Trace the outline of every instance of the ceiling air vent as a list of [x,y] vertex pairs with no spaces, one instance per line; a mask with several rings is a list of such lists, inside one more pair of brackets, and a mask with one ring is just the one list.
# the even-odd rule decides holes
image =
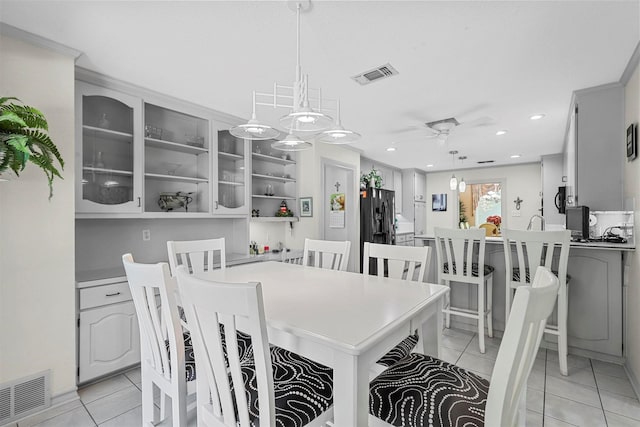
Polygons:
[[388,63],[381,66],[367,71],[352,77],[352,78],[361,85],[365,85],[378,80],[396,75],[399,73],[392,65]]
[[478,164],[483,164],[492,163],[495,161],[493,160],[485,160],[483,161],[477,161]]

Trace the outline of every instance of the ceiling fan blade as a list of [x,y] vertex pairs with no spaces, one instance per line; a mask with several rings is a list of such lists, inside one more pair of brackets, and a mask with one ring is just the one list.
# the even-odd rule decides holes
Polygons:
[[493,124],[493,120],[491,117],[485,116],[484,117],[480,117],[472,120],[460,123],[459,127],[466,127],[464,128],[476,127],[489,126]]

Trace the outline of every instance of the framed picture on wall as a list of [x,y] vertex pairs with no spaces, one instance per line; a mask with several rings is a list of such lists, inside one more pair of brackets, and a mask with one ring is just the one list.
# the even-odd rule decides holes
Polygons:
[[629,161],[634,160],[637,156],[637,124],[632,124],[627,128],[626,137],[626,146],[627,160]]
[[300,200],[300,216],[303,217],[312,217],[313,215],[313,208],[312,197],[301,197]]
[[432,194],[432,211],[446,211],[447,209],[447,196],[446,192],[441,194]]

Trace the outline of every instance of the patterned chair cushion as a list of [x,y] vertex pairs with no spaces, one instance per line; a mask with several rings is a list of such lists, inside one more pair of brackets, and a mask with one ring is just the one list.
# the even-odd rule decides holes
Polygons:
[[[520,269],[516,267],[512,269],[512,280],[515,281],[519,282],[521,280]],[[531,283],[530,270],[531,269],[527,268],[525,270],[526,273],[525,278],[526,282],[524,283]],[[568,283],[570,279],[570,275],[566,274],[566,282]],[[558,276],[558,271],[551,271],[557,276]]]
[[395,426],[412,427],[424,426],[435,427],[461,427],[484,426],[484,415],[489,386],[488,381],[457,366],[429,356],[413,353],[406,358],[387,369],[370,383],[369,413]]
[[[472,265],[472,277],[478,277],[479,267],[478,263],[473,262]],[[494,267],[484,264],[484,275],[487,276],[494,271]],[[448,263],[444,263],[443,268],[443,272],[448,275],[449,272],[449,267]],[[453,263],[453,273],[456,274],[456,265],[457,264]],[[466,271],[468,263],[464,262],[464,270]]]
[[[186,381],[194,381],[196,378],[196,368],[195,359],[191,337],[189,332],[184,332],[183,336],[185,355],[185,373]],[[169,346],[169,339],[165,340],[165,344],[170,360],[171,356]]]
[[419,338],[417,334],[413,334],[404,339],[403,341],[378,360],[377,363],[384,366],[389,367],[402,359],[410,354],[410,353],[417,344]]
[[[333,372],[330,368],[278,347],[270,346],[274,383],[276,427],[300,427],[309,423],[331,407],[333,403]],[[255,369],[253,363],[244,363],[241,367],[252,425],[258,425],[258,396]]]
[[[253,357],[252,349],[251,344],[251,340],[250,336],[242,332],[237,331],[238,348],[241,362],[246,359],[252,359]],[[227,367],[228,365],[227,354],[226,341],[224,331],[224,326],[220,323],[220,330],[223,349],[224,354],[227,361]],[[177,306],[180,318],[182,320],[188,324],[184,310],[181,306]]]

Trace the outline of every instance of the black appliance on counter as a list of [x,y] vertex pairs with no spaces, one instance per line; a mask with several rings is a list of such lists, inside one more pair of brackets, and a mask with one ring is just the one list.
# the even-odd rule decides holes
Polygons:
[[571,239],[574,241],[580,241],[589,239],[589,208],[585,206],[579,206],[575,207],[566,207],[566,229],[571,231]]
[[[395,245],[395,195],[394,191],[381,189],[369,188],[360,192],[360,224],[361,228],[360,239],[360,271],[363,272],[363,254],[364,242],[369,242],[381,244],[390,244]],[[371,261],[369,268],[370,273],[376,274],[377,270],[375,261]]]
[[557,209],[559,214],[565,214],[566,212],[566,186],[560,186],[562,187],[558,187],[558,191],[555,196],[555,205]]

